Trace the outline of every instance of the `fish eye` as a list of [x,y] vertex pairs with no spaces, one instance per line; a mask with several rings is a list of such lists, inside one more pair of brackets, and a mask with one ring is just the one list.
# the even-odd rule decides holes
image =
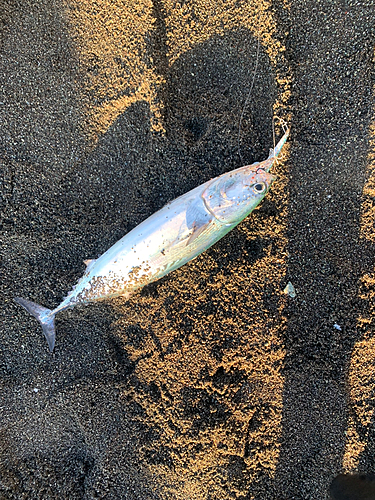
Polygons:
[[262,193],[266,190],[266,186],[265,183],[257,183],[253,186],[253,190],[257,193]]

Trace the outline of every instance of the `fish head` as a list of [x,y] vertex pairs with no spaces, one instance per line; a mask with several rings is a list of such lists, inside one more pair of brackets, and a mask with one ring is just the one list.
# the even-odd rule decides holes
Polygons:
[[225,224],[231,224],[238,223],[244,219],[262,200],[269,190],[272,182],[277,178],[268,172],[259,163],[240,168],[222,175],[211,182],[202,194],[203,199],[206,207],[216,219]]

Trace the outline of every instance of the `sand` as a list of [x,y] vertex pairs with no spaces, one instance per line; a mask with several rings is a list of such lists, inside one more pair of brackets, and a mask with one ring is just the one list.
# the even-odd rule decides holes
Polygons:
[[[375,332],[375,151],[374,70],[375,56],[374,1],[206,1],[0,0],[0,284],[1,336],[0,359],[0,499],[285,500],[372,499],[374,494],[375,446],[374,432]],[[279,178],[259,208],[205,254],[127,300],[121,298],[66,311],[57,316],[57,347],[51,356],[38,323],[12,300],[17,295],[55,308],[83,274],[86,259],[96,258],[136,225],[177,196],[223,172],[266,158],[273,143],[272,118],[275,113],[290,124],[291,134],[280,161],[273,170]],[[294,298],[283,292],[289,281],[297,290]]]

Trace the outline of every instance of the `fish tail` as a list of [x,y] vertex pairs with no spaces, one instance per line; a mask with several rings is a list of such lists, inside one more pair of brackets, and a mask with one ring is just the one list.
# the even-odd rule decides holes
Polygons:
[[22,298],[17,297],[13,300],[17,303],[23,307],[40,322],[44,334],[47,340],[49,347],[50,352],[52,352],[54,348],[55,342],[55,313],[51,310],[33,302]]

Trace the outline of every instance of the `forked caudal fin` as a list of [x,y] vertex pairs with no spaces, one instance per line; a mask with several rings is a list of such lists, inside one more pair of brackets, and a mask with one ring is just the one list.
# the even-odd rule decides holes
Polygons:
[[13,300],[23,307],[40,322],[41,325],[49,346],[50,352],[52,352],[54,348],[55,342],[55,326],[54,322],[55,316],[50,309],[46,308],[28,300],[18,297]]

